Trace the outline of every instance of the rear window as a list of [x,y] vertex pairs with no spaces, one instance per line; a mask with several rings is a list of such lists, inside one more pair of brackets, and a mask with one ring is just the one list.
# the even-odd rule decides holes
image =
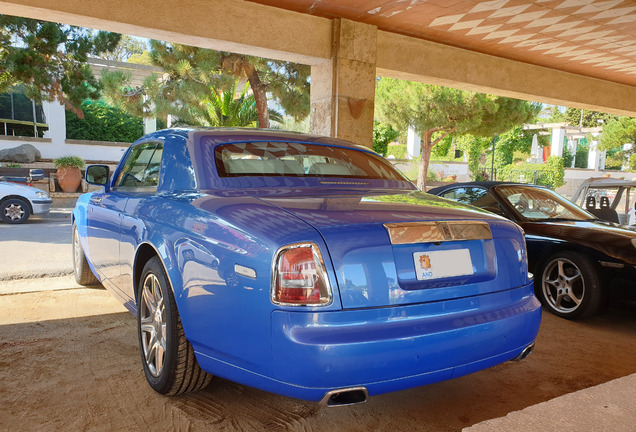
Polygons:
[[406,181],[388,162],[382,158],[373,154],[341,147],[289,142],[246,142],[220,145],[215,148],[215,162],[220,177],[265,176],[320,177],[339,177],[365,179],[374,179]]

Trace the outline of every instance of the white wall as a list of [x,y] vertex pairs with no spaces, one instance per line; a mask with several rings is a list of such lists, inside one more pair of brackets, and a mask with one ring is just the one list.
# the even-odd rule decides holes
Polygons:
[[[41,153],[42,159],[53,159],[68,155],[78,156],[87,161],[95,161],[118,162],[125,151],[128,145],[122,146],[114,146],[109,143],[104,143],[85,141],[76,141],[72,144],[66,143],[56,144],[50,139],[43,139],[24,137],[5,137],[0,134],[0,150],[17,147],[23,144],[31,144],[37,148]],[[84,144],[74,144],[76,143],[86,143]]]
[[409,126],[407,136],[407,154],[410,159],[414,159],[420,156],[421,152],[421,139],[418,133],[413,129],[415,128]]
[[565,135],[565,128],[552,128],[551,149],[551,156],[556,156],[561,157],[563,154],[563,146]]
[[[53,159],[65,156],[78,156],[87,161],[95,161],[118,162],[128,146],[128,143],[115,144],[111,143],[90,141],[66,140],[66,110],[58,101],[46,102],[42,104],[46,122],[49,126],[49,130],[45,132],[44,138],[14,137],[0,136],[0,150],[16,147],[23,144],[31,144],[39,150],[43,159]],[[152,127],[152,123],[150,122],[146,127]]]

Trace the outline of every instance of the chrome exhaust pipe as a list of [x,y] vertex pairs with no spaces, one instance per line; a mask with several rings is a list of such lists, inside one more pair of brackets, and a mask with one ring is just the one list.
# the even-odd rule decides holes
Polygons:
[[368,390],[364,387],[353,387],[351,388],[347,388],[329,391],[323,397],[320,403],[328,407],[345,406],[365,403],[368,398]]
[[512,360],[515,361],[520,361],[524,359],[530,355],[534,349],[535,345],[533,342],[532,344],[526,347],[517,357]]

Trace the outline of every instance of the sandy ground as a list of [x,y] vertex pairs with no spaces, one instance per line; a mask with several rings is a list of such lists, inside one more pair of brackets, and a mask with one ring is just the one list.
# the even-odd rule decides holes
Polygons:
[[206,390],[186,396],[166,397],[154,393],[145,382],[136,337],[135,320],[108,292],[98,289],[71,289],[65,290],[0,295],[0,431],[378,431],[453,431],[569,393],[636,372],[636,312],[609,308],[597,316],[583,322],[570,322],[545,313],[536,351],[521,363],[507,363],[485,371],[450,381],[371,398],[366,404],[350,407],[330,408],[267,393],[216,378]]

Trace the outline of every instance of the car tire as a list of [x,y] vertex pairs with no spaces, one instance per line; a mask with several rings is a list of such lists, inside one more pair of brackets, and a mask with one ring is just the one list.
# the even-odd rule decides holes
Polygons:
[[193,348],[186,338],[170,285],[162,264],[158,257],[153,257],[144,266],[138,288],[138,312],[137,317],[139,342],[143,367],[146,378],[150,386],[160,394],[173,395],[196,391],[204,388],[210,383],[212,376],[201,369],[196,359]]
[[535,282],[535,293],[545,307],[555,315],[568,319],[576,319],[588,317],[597,312],[603,302],[604,294],[597,267],[585,256],[576,252],[562,251],[549,257],[539,266],[538,278]]
[[25,223],[28,219],[31,213],[29,205],[27,202],[19,198],[10,198],[0,204],[0,217],[4,223],[17,224]]
[[83,286],[89,286],[100,285],[100,282],[93,273],[88,263],[80,242],[78,230],[76,224],[73,222],[72,231],[72,247],[74,270],[74,276],[77,283]]

